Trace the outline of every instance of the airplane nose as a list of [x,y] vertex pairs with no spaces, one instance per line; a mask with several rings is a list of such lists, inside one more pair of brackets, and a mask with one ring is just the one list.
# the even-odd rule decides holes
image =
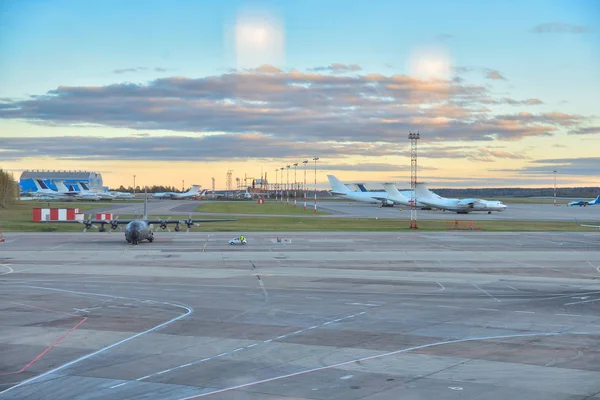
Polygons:
[[131,238],[134,242],[138,240],[140,235],[139,231],[137,230],[132,230],[130,236],[131,234]]

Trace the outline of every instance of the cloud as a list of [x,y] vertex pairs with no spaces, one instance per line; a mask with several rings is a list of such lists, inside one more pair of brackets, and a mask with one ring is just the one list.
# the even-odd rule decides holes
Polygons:
[[[267,135],[257,134],[222,134],[197,137],[179,136],[145,136],[139,135],[115,138],[75,136],[49,137],[7,137],[2,139],[2,148],[0,152],[0,158],[5,161],[15,161],[33,157],[47,157],[65,160],[85,160],[89,161],[110,160],[200,161],[245,160],[252,159],[278,159],[285,158],[310,159],[316,155],[329,158],[339,158],[350,155],[361,156],[367,154],[373,156],[403,155],[401,150],[391,149],[387,146],[375,144],[365,144],[314,143],[285,141]],[[377,170],[385,164],[338,165],[341,169],[354,167],[354,170],[367,170],[371,167]]]
[[332,63],[331,65],[325,66],[320,66],[308,69],[309,71],[318,72],[325,72],[338,73],[353,72],[363,70],[360,66],[356,64],[352,64]]
[[502,169],[493,171],[506,172],[512,172],[521,175],[537,176],[538,175],[554,175],[553,171],[556,170],[557,174],[573,176],[598,176],[598,165],[600,165],[600,157],[583,157],[581,158],[567,158],[545,159],[535,160],[531,162],[533,164],[520,169]]
[[136,67],[132,68],[128,68],[118,69],[113,70],[113,73],[118,74],[128,73],[133,72],[137,72],[146,71],[150,70],[156,72],[166,72],[169,70],[168,69],[160,67],[149,68],[145,67]]
[[570,131],[569,134],[582,135],[600,134],[600,126],[593,126],[591,127],[585,127]]
[[385,172],[389,171],[408,170],[410,169],[410,165],[401,165],[382,163],[359,163],[357,164],[320,164],[319,167],[320,170],[331,171],[381,171]]
[[475,141],[516,140],[526,137],[550,135],[566,127],[577,129],[586,119],[582,116],[559,113],[534,114],[526,112],[514,114],[495,115],[486,105],[491,104],[535,105],[541,103],[539,99],[516,100],[494,97],[485,86],[435,79],[425,80],[403,75],[391,75],[363,73],[351,76],[293,70],[283,71],[267,64],[253,70],[237,71],[194,79],[175,76],[155,79],[143,84],[117,83],[105,86],[61,86],[42,95],[33,96],[25,100],[0,101],[0,118],[25,120],[33,123],[52,126],[100,126],[148,131],[160,130],[199,135],[208,133],[247,134],[258,133],[286,143],[305,142],[327,143],[332,142],[397,144],[398,135],[417,129],[423,132],[422,141]]
[[559,33],[580,34],[592,32],[591,28],[582,25],[578,25],[562,22],[552,22],[540,24],[536,26],[532,29],[532,32],[537,33]]
[[488,79],[497,80],[507,80],[501,73],[495,70],[488,70],[486,74],[486,78]]

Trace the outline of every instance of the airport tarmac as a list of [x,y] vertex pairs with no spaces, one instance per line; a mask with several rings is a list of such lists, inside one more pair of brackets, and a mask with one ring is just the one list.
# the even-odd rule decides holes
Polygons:
[[[549,204],[509,204],[507,210],[502,212],[494,212],[490,214],[478,212],[469,213],[468,215],[436,210],[429,211],[423,210],[418,210],[418,218],[427,220],[431,219],[452,220],[456,219],[465,220],[542,221],[551,221],[574,222],[575,217],[581,221],[600,222],[600,207],[578,207],[556,206]],[[281,215],[288,217],[349,218],[386,218],[410,220],[410,208],[386,207],[378,208],[377,205],[358,202],[341,202],[327,201],[318,204],[318,209],[331,214],[315,216],[309,213],[305,215]],[[195,212],[196,207],[204,202],[189,200],[176,201],[170,200],[153,200],[148,202],[150,215],[164,217],[171,215],[179,215],[191,213],[197,217],[204,215],[219,216],[261,216],[261,214],[232,214]],[[90,212],[110,211],[118,215],[137,214],[143,214],[143,203],[110,204]],[[282,204],[281,207],[292,207]],[[275,216],[265,214],[264,216]]]
[[408,232],[400,233],[250,233],[247,246],[229,246],[231,235],[220,233],[157,233],[154,244],[126,245],[122,234],[92,233],[6,233],[0,256],[0,399],[268,399],[570,399],[600,399],[600,233],[594,231],[567,233]]

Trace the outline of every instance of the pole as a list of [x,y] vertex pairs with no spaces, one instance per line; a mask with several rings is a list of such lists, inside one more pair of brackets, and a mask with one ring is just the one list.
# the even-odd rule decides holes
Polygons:
[[136,179],[136,175],[133,175],[133,192],[135,195],[136,191],[136,185],[135,181]]
[[278,203],[278,195],[277,191],[278,183],[278,173],[279,169],[277,167],[276,172],[276,180],[274,185],[273,186],[274,192],[275,190],[275,195],[276,203]]
[[303,188],[304,194],[304,211],[306,211],[307,207],[307,201],[306,174],[306,168],[308,161],[309,160],[305,160],[303,161],[304,167],[304,184]]
[[316,183],[317,185],[316,176],[316,166],[317,162],[319,159],[319,157],[314,157],[313,159],[315,163],[314,174],[314,214],[317,214],[317,188]]
[[290,167],[289,165],[286,167],[287,171],[287,181],[285,185],[285,202],[289,207],[290,203]]
[[184,180],[182,180],[182,192],[185,192],[185,189]]
[[280,168],[281,172],[281,178],[280,176],[281,181],[280,190],[280,196],[281,202],[283,205],[283,190],[284,186],[283,183],[283,170],[286,168],[282,167]]
[[556,206],[556,170],[553,171],[554,175],[554,182],[553,199],[553,205]]
[[411,197],[411,216],[410,229],[418,229],[417,224],[417,196],[416,192],[417,178],[417,142],[420,137],[419,132],[414,133],[410,131],[408,137],[411,143],[411,190],[412,188]]
[[297,183],[297,177],[296,172],[297,174],[297,169],[298,163],[294,163],[293,166],[295,167],[294,172],[294,206],[296,209],[297,205],[297,188],[298,190]]

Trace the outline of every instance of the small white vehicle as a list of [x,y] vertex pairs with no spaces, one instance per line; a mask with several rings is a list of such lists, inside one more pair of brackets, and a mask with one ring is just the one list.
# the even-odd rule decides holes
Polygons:
[[242,239],[239,238],[241,237],[237,237],[235,238],[230,240],[229,243],[230,245],[234,245],[238,244],[245,245],[247,244],[246,238]]

